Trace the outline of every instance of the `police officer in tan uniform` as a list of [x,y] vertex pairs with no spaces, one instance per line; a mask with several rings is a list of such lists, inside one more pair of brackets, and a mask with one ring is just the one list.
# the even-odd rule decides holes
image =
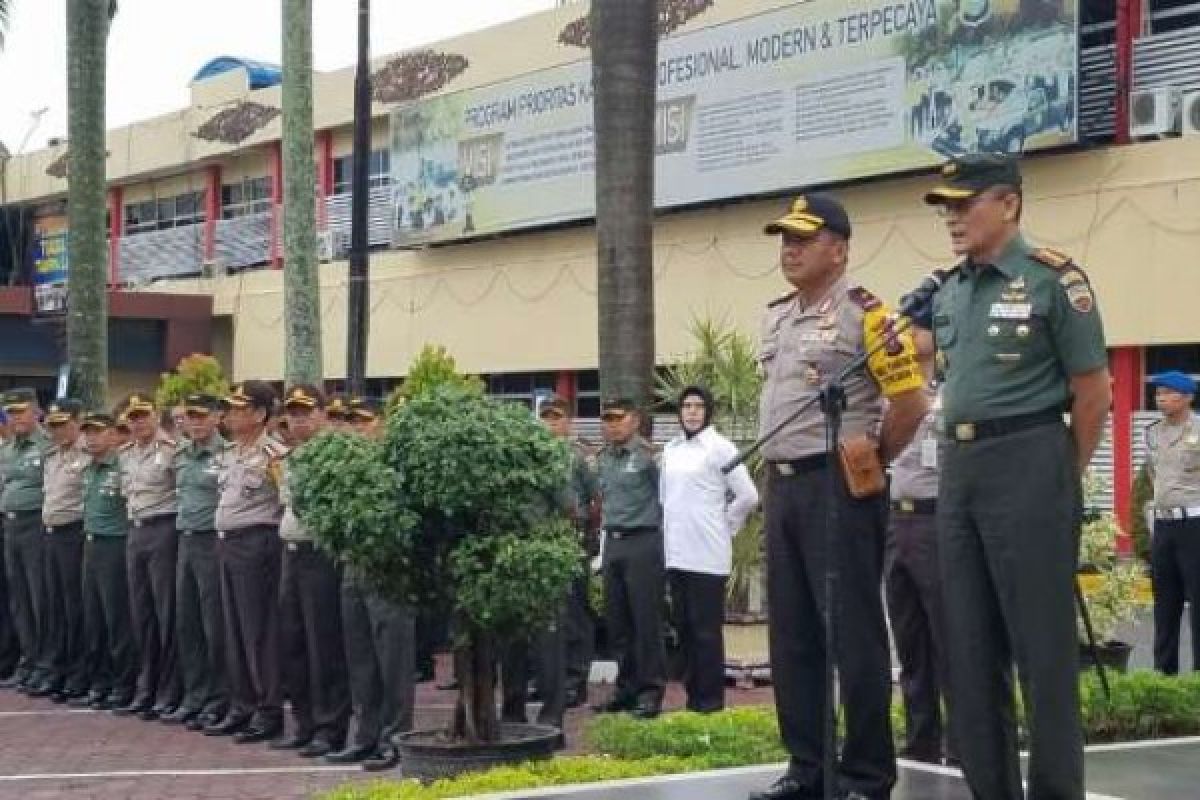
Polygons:
[[1153,483],[1154,526],[1151,544],[1151,560],[1154,602],[1154,667],[1165,674],[1177,674],[1179,670],[1179,630],[1185,602],[1191,606],[1192,670],[1200,670],[1200,417],[1191,409],[1197,386],[1190,376],[1178,371],[1169,371],[1151,377],[1149,381],[1156,389],[1156,404],[1164,416],[1146,431],[1149,470]]
[[90,678],[86,666],[82,587],[84,472],[88,459],[80,429],[82,406],[77,400],[63,399],[48,406],[45,422],[53,444],[46,455],[44,474],[43,521],[45,532],[47,613],[43,622],[48,645],[50,682],[46,689],[58,703],[86,696]]
[[[890,659],[881,592],[886,504],[880,460],[885,463],[908,443],[928,406],[911,336],[895,331],[881,301],[846,278],[851,225],[843,206],[830,196],[817,194],[797,199],[787,214],[764,228],[767,234],[781,235],[781,271],[795,291],[769,304],[763,324],[760,357],[766,380],[761,397],[760,429],[769,432],[802,404],[808,402],[857,355],[881,345],[863,369],[847,381],[842,446],[877,477],[873,493],[853,497],[839,463],[828,463],[824,417],[817,403],[763,446],[768,481],[765,503],[770,657],[781,736],[791,756],[788,772],[769,789],[750,795],[755,800],[804,800],[824,796],[825,643],[826,503],[838,502],[839,530],[832,532],[840,578],[834,607],[838,649],[836,659],[846,733],[835,776],[842,798],[874,800],[889,797],[896,775],[890,720]],[[839,493],[828,496],[829,470],[833,470]]]
[[178,508],[175,471],[177,442],[160,429],[157,408],[148,395],[136,393],[124,405],[134,440],[120,452],[120,462],[130,522],[128,548],[131,607],[140,656],[140,668],[137,693],[131,705],[113,711],[119,715],[137,715],[146,721],[173,713],[179,705],[182,689],[178,666],[175,620],[176,569],[178,536],[175,525]]
[[281,548],[278,530],[283,510],[279,492],[284,448],[266,434],[267,423],[276,405],[276,392],[263,381],[248,381],[235,385],[225,401],[225,421],[232,441],[221,455],[218,480],[219,496],[215,520],[218,531],[218,553],[225,624],[225,643],[231,687],[231,706],[224,719],[203,729],[208,736],[233,735],[238,743],[266,742],[281,735],[283,728],[278,606]]

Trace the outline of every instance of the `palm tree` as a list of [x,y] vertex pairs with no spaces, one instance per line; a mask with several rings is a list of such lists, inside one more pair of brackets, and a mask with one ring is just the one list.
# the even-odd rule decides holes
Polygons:
[[283,44],[283,134],[282,138],[284,179],[284,267],[286,335],[285,378],[289,383],[300,382],[320,384],[323,377],[319,291],[316,252],[312,87],[312,0],[282,0]]
[[652,399],[655,360],[652,233],[654,190],[654,130],[658,3],[654,0],[607,0],[591,3],[591,43],[594,89],[595,171],[598,254],[598,345],[602,395],[625,395],[647,408]]
[[69,151],[68,166],[69,273],[68,282],[67,352],[73,380],[73,395],[90,407],[99,407],[107,402],[108,355],[107,336],[107,302],[108,252],[106,240],[106,160],[105,123],[107,39],[111,21],[117,10],[116,0],[67,0],[68,126]]
[[4,39],[8,26],[8,20],[10,12],[10,0],[0,0],[0,49],[3,49],[4,43]]

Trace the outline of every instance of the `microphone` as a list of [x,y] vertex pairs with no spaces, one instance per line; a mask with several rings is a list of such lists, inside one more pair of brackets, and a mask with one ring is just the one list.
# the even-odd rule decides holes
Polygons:
[[932,301],[934,296],[944,284],[952,271],[937,269],[926,276],[916,288],[901,297],[897,314],[911,318],[914,324],[927,330],[932,328]]

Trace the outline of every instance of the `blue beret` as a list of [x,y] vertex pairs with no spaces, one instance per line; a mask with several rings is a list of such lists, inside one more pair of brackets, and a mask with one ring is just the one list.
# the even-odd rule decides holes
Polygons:
[[1154,375],[1149,378],[1149,384],[1173,390],[1185,394],[1196,394],[1197,388],[1195,380],[1185,373],[1178,371],[1168,371]]

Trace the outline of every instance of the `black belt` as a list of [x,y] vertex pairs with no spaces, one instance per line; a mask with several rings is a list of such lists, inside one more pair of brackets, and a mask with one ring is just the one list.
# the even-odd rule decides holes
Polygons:
[[4,512],[4,517],[10,520],[14,520],[27,518],[31,516],[35,516],[40,515],[41,511],[40,509],[32,509],[28,510],[16,510]]
[[314,550],[316,546],[315,542],[304,540],[284,540],[284,545],[286,549],[292,552]]
[[660,530],[658,526],[635,526],[631,527],[620,527],[606,528],[606,532],[615,540],[619,540],[638,535],[657,532]]
[[215,529],[180,529],[180,534],[184,536],[198,536],[215,534],[216,533]]
[[826,453],[820,453],[798,459],[770,461],[770,463],[778,474],[785,477],[789,477],[801,473],[814,471],[825,467],[828,462],[828,457]]
[[168,519],[173,519],[177,516],[175,512],[167,512],[150,516],[131,519],[131,525],[136,528],[146,527]]
[[936,513],[937,502],[936,498],[915,498],[911,499],[905,499],[893,500],[891,503],[891,510],[898,512],[912,514],[916,514],[931,515]]
[[81,531],[83,526],[82,520],[72,522],[60,525],[45,525],[45,533],[49,535],[71,533]]
[[958,423],[947,429],[947,434],[950,439],[961,443],[1010,434],[1047,424],[1063,421],[1063,411],[1057,407],[1031,413],[975,422]]

